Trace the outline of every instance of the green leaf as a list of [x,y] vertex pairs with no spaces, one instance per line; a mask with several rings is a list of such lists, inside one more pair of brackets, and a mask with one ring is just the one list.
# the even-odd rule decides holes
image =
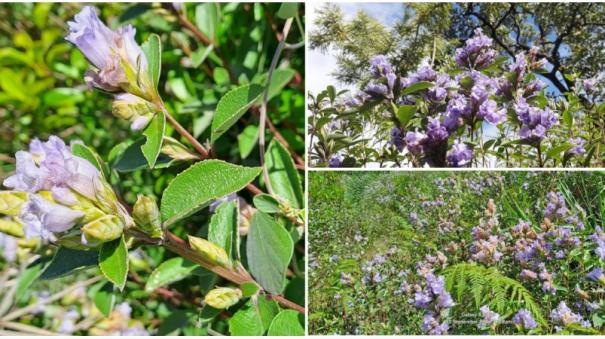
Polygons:
[[412,118],[416,112],[416,106],[414,105],[400,105],[397,111],[397,116],[402,126],[407,126],[409,122]]
[[306,305],[305,304],[305,281],[304,277],[296,277],[290,280],[287,287],[286,286],[285,295],[286,299],[294,302],[302,306]]
[[213,72],[213,78],[216,84],[221,85],[225,85],[229,84],[230,80],[228,71],[224,68],[220,67],[216,67]]
[[288,151],[274,138],[269,145],[265,155],[265,160],[269,175],[269,179],[274,193],[286,200],[291,207],[298,209],[304,207],[304,201],[302,185],[299,176],[298,172]]
[[203,3],[196,6],[195,17],[196,26],[214,43],[215,39],[215,35],[219,20],[219,9],[218,4],[214,3]]
[[401,95],[407,95],[412,94],[421,90],[427,89],[432,87],[435,85],[431,82],[425,81],[420,81],[413,84],[402,91]]
[[565,124],[568,128],[571,128],[573,125],[573,116],[570,110],[565,110],[563,113],[563,120]]
[[247,282],[240,285],[240,289],[242,292],[243,297],[250,297],[257,293],[259,289],[258,285],[256,283],[252,282]]
[[206,59],[214,49],[214,45],[213,44],[209,45],[209,46],[200,48],[191,54],[191,58],[192,66],[195,68],[199,67]]
[[163,223],[167,226],[196,212],[208,205],[211,201],[240,190],[257,177],[261,171],[261,167],[246,167],[235,165],[219,160],[206,160],[193,165],[175,177],[164,191],[161,202],[161,212]]
[[268,330],[268,336],[304,336],[305,333],[303,324],[304,320],[304,315],[292,310],[283,310],[274,318]]
[[91,292],[94,303],[97,308],[105,317],[109,316],[114,306],[115,302],[115,295],[114,291],[113,284],[109,282],[102,281],[91,288]]
[[283,226],[275,222],[272,217],[258,210],[252,218],[246,245],[248,262],[251,273],[258,283],[268,292],[274,294],[280,294],[283,290],[286,270],[292,257],[293,249],[293,243],[289,234]]
[[150,275],[145,286],[145,291],[151,292],[160,287],[165,286],[185,278],[193,272],[198,266],[198,265],[181,257],[176,257],[167,260],[160,264]]
[[76,143],[71,146],[72,153],[75,155],[88,161],[100,171],[105,172],[105,167],[103,162],[98,154],[88,147],[82,144]]
[[216,111],[213,118],[211,129],[211,142],[213,143],[234,124],[238,121],[262,93],[264,88],[256,83],[243,86],[231,90],[222,97],[217,105]]
[[124,237],[124,234],[121,237],[112,241],[103,243],[99,253],[99,266],[104,276],[121,290],[124,288],[126,281],[128,270],[128,253]]
[[141,146],[141,150],[150,168],[154,168],[161,150],[162,142],[165,132],[166,119],[164,113],[160,111],[156,114],[143,133],[146,137],[146,142]]
[[[145,168],[148,168],[148,164],[141,147],[145,144],[145,138],[141,138],[126,146],[113,163],[112,168],[119,172],[130,172]],[[167,156],[160,154],[157,159],[155,164],[155,168],[166,168],[171,166],[178,161],[176,161]]]
[[271,82],[268,93],[268,100],[270,100],[281,92],[282,89],[289,83],[296,73],[296,71],[290,68],[286,68],[284,69],[277,69],[273,72]]
[[146,57],[148,65],[148,74],[155,88],[157,89],[161,72],[161,57],[162,49],[160,37],[156,34],[151,34],[141,47]]
[[572,144],[568,143],[562,143],[564,144],[558,146],[551,149],[546,153],[548,159],[549,158],[555,158],[560,160],[561,158],[560,156],[562,152],[564,152],[572,148],[573,146]]
[[299,4],[294,2],[285,2],[287,3],[282,3],[277,13],[277,16],[282,19],[286,19],[292,17],[294,17],[298,12],[298,8]]
[[45,105],[56,108],[61,107],[67,107],[74,106],[79,103],[84,101],[85,97],[81,90],[72,88],[56,88],[43,92],[42,97],[42,101]]
[[239,218],[239,200],[233,200],[235,201],[224,202],[220,204],[211,218],[209,225],[208,236],[209,241],[223,248],[229,257],[235,260],[239,259],[237,253],[239,246],[239,234],[238,230]]
[[253,197],[253,203],[257,209],[263,212],[271,214],[279,212],[279,202],[275,198],[270,195],[266,194],[260,194]]
[[45,266],[48,262],[48,260],[42,260],[40,259],[35,261],[24,271],[20,274],[17,283],[17,287],[15,291],[15,302],[18,302],[22,299],[29,288],[33,283],[40,275],[42,273]]
[[332,85],[328,85],[326,91],[327,89],[327,94],[330,99],[331,102],[334,102],[336,95],[336,91],[334,86]]
[[39,278],[43,280],[48,280],[58,278],[72,273],[98,264],[99,253],[96,251],[87,251],[75,250],[64,247],[59,247],[59,248],[52,260]]
[[167,318],[163,319],[157,331],[157,335],[162,336],[168,336],[177,335],[181,329],[188,326],[192,323],[191,319],[191,315],[188,311],[182,310],[176,310],[172,312]]
[[240,157],[243,159],[247,158],[257,144],[258,136],[258,125],[249,125],[238,135],[238,144],[240,153]]
[[231,335],[238,336],[244,335],[253,336],[261,336],[266,332],[275,316],[278,314],[279,310],[277,303],[273,300],[268,300],[265,296],[260,296],[257,300],[257,306],[253,305],[252,301],[248,301],[245,306],[238,310],[229,321],[229,330]]

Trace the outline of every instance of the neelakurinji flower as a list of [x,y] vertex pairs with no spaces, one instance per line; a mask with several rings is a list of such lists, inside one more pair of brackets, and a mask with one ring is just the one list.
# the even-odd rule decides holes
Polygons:
[[526,330],[531,330],[536,328],[537,327],[537,323],[536,322],[533,318],[530,312],[526,309],[520,309],[513,317],[513,323],[518,326]]
[[482,316],[482,318],[477,326],[481,329],[482,328],[487,328],[491,327],[495,325],[499,322],[500,318],[500,314],[496,312],[490,310],[488,305],[485,305],[480,308],[480,312]]
[[456,140],[450,151],[448,152],[447,157],[448,164],[453,167],[461,167],[465,166],[471,162],[473,157],[473,153],[471,149],[466,144]]
[[89,85],[111,93],[117,93],[113,111],[116,116],[131,120],[133,130],[138,130],[145,127],[153,114],[152,111],[153,105],[159,101],[159,96],[148,73],[148,60],[142,49],[135,40],[136,29],[131,25],[121,27],[116,30],[111,30],[100,20],[94,7],[86,6],[75,16],[73,21],[68,22],[69,32],[65,39],[77,47],[96,69],[86,72],[85,80]]
[[67,232],[77,224],[83,225],[80,230],[82,243],[89,245],[112,240],[120,236],[124,228],[133,224],[132,219],[118,201],[115,194],[101,172],[88,161],[73,154],[61,139],[52,135],[46,143],[36,139],[31,142],[29,152],[19,151],[16,155],[16,172],[4,180],[4,186],[13,190],[3,192],[0,198],[6,202],[9,198],[25,194],[26,200],[18,204],[19,220],[23,225],[23,232],[26,238],[39,237],[44,240],[57,240],[57,234]]
[[455,59],[457,64],[462,67],[467,67],[473,69],[481,69],[491,64],[496,56],[496,51],[491,48],[492,46],[493,40],[485,35],[483,33],[481,27],[474,30],[474,36],[466,41],[465,46],[456,50],[456,55]]

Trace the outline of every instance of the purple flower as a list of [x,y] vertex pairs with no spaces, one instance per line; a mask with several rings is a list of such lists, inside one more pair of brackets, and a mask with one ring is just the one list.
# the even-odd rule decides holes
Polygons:
[[496,125],[502,122],[506,119],[506,109],[502,109],[498,110],[497,103],[493,100],[486,100],[480,105],[477,117],[481,119],[484,119],[490,123]]
[[18,242],[18,238],[9,235],[4,233],[0,232],[0,249],[2,250],[0,253],[3,258],[8,262],[13,262],[16,260],[17,256]]
[[417,132],[411,132],[411,131],[406,134],[406,146],[409,152],[413,154],[418,154],[422,152],[423,150],[423,145],[424,143],[427,139],[427,135],[421,132],[415,131]]
[[520,131],[521,138],[526,139],[542,140],[546,133],[546,131],[556,124],[558,120],[557,116],[548,107],[541,109],[534,107],[528,105],[524,98],[520,98],[515,105],[515,109],[517,113],[518,120],[522,122],[523,126]]
[[370,71],[371,75],[375,78],[379,78],[393,73],[393,68],[389,61],[388,61],[386,56],[382,55],[376,55],[370,59],[370,66],[371,64]]
[[561,324],[565,326],[576,323],[580,323],[583,321],[582,317],[578,314],[572,312],[572,310],[568,307],[564,301],[561,301],[557,308],[551,311],[550,315],[552,320],[557,323]]
[[536,79],[537,80],[533,80],[528,83],[525,89],[524,94],[527,98],[532,96],[546,87],[546,84],[540,80]]
[[342,166],[342,157],[339,155],[334,155],[329,161],[329,167],[333,168],[337,168]]
[[470,163],[473,157],[473,152],[467,145],[456,140],[451,149],[447,155],[447,160],[449,165],[453,167],[461,167],[466,165]]
[[390,144],[396,147],[396,149],[400,152],[402,151],[405,145],[405,138],[403,132],[404,131],[394,126],[391,130],[391,137]]
[[516,73],[517,75],[517,79],[522,79],[525,73],[525,71],[527,67],[527,62],[525,56],[525,55],[522,51],[515,56],[515,62],[511,64],[509,68],[510,72]]
[[131,24],[112,32],[98,17],[95,9],[90,6],[86,6],[74,17],[74,21],[68,22],[69,32],[65,39],[75,45],[98,70],[98,72],[89,72],[85,78],[89,84],[111,92],[117,91],[124,87],[129,81],[124,67],[128,67],[133,72],[137,73],[140,69],[142,74],[146,74],[147,66],[146,56],[134,39],[136,31]]
[[55,240],[54,233],[67,231],[75,225],[84,215],[84,213],[69,208],[64,206],[52,203],[36,194],[31,194],[28,201],[23,207],[20,216],[20,218],[23,223],[24,232],[27,239],[35,237],[39,237],[45,240]]
[[364,92],[372,96],[382,96],[386,97],[389,96],[389,89],[386,85],[378,83],[372,82],[371,82],[366,85]]
[[435,118],[429,117],[428,119],[429,121],[427,125],[427,134],[429,142],[434,144],[438,144],[446,140],[449,136],[449,134],[445,127],[441,125],[439,118]]
[[485,305],[480,308],[480,310],[482,317],[478,325],[479,328],[487,328],[491,327],[499,322],[500,316],[497,312],[491,311],[487,305]]
[[424,65],[419,67],[417,71],[410,76],[410,82],[408,86],[417,82],[424,81],[434,81],[437,79],[438,73],[429,65]]
[[574,146],[568,151],[569,154],[574,155],[580,155],[585,153],[586,151],[584,147],[585,141],[583,138],[579,137],[575,138],[570,138],[568,142]]
[[446,108],[444,124],[447,130],[451,133],[457,130],[463,123],[462,118],[470,116],[471,108],[468,104],[466,97],[459,95],[451,100],[450,99]]
[[603,269],[601,268],[596,268],[587,274],[587,276],[588,278],[594,281],[604,281],[605,279],[605,277],[603,273]]
[[586,79],[584,80],[583,81],[583,86],[586,93],[589,93],[593,91],[595,86],[597,83],[597,79]]
[[496,55],[496,51],[491,48],[492,44],[492,39],[483,34],[481,28],[477,28],[474,32],[474,37],[467,40],[464,47],[456,49],[456,62],[459,66],[474,69],[480,69],[485,67],[492,63]]
[[520,309],[513,317],[513,323],[527,330],[535,329],[537,326],[537,324],[529,311],[525,309]]

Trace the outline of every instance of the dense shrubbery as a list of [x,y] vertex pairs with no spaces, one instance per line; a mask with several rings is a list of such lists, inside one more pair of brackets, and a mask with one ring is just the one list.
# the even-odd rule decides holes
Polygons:
[[550,173],[507,172],[503,173],[345,173],[321,173],[311,173],[309,191],[310,283],[310,333],[367,334],[485,334],[539,334],[560,333],[597,334],[602,331],[605,317],[603,294],[604,237],[602,222],[605,211],[605,196],[602,191],[605,180],[601,173],[558,172]]
[[298,170],[302,169],[303,95],[303,8],[297,4],[114,4],[86,7],[76,4],[1,4],[0,11],[5,19],[0,36],[0,171],[4,191],[0,191],[0,286],[0,331],[4,334],[57,334],[124,335],[170,334],[304,335],[304,212],[303,187]]

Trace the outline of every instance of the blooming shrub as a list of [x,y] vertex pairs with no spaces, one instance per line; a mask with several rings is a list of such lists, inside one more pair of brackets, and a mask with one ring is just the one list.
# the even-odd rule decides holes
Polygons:
[[309,111],[309,123],[312,136],[309,152],[314,166],[347,167],[364,167],[369,164],[393,167],[479,167],[512,166],[516,167],[577,166],[584,167],[598,163],[600,155],[594,151],[602,142],[598,136],[598,127],[592,124],[592,118],[605,109],[600,92],[589,79],[579,80],[577,86],[570,93],[557,93],[550,90],[540,76],[549,66],[546,60],[539,57],[540,52],[536,47],[519,53],[509,60],[507,56],[498,56],[493,40],[477,28],[472,37],[456,50],[450,60],[423,62],[415,72],[408,74],[398,74],[385,55],[374,56],[370,61],[370,78],[367,83],[360,84],[361,91],[353,95],[349,95],[330,86],[325,91],[310,96]]
[[[6,288],[0,292],[0,329],[3,334],[51,335],[56,334],[123,335],[181,334],[194,335],[304,335],[304,198],[299,169],[305,169],[296,151],[302,125],[290,130],[280,125],[290,120],[302,95],[299,70],[304,54],[295,39],[304,37],[299,4],[201,4],[134,5],[128,9],[153,20],[141,25],[123,24],[115,30],[116,21],[102,19],[115,5],[60,7],[54,15],[76,15],[59,23],[69,45],[60,42],[54,53],[76,53],[88,69],[81,78],[75,70],[79,88],[86,82],[92,97],[103,95],[113,97],[113,104],[104,99],[96,101],[95,110],[113,113],[112,126],[130,125],[117,138],[95,139],[90,144],[79,140],[77,131],[84,128],[101,129],[94,117],[76,115],[73,130],[47,130],[40,137],[27,130],[17,132],[27,136],[29,147],[3,156],[0,173],[0,280]],[[251,53],[261,53],[249,39],[260,41],[257,36],[239,35],[239,26],[252,22],[253,29],[271,32],[263,42],[263,60],[223,55],[224,50],[250,48]],[[52,9],[45,4],[29,4],[37,28]],[[0,116],[16,102],[8,96],[3,97]],[[193,55],[187,32],[196,39],[200,51]],[[108,151],[97,153],[92,143],[113,142],[99,147]],[[153,28],[152,23],[171,34],[153,34]],[[184,28],[182,32],[172,31],[171,24]],[[18,47],[28,45],[15,38]],[[25,104],[19,110],[35,109]],[[19,13],[20,5],[9,5]],[[195,12],[195,25],[189,18]],[[50,115],[65,114],[48,110]],[[249,110],[257,115],[244,116]],[[265,13],[271,22],[262,20]]]
[[595,191],[604,184],[601,173],[572,172],[542,173],[529,172],[479,173],[461,172],[399,173],[317,172],[310,176],[310,205],[314,206],[309,217],[310,259],[310,333],[317,334],[600,334],[604,323],[602,288],[604,283],[602,247],[604,236],[601,225],[604,195]]

